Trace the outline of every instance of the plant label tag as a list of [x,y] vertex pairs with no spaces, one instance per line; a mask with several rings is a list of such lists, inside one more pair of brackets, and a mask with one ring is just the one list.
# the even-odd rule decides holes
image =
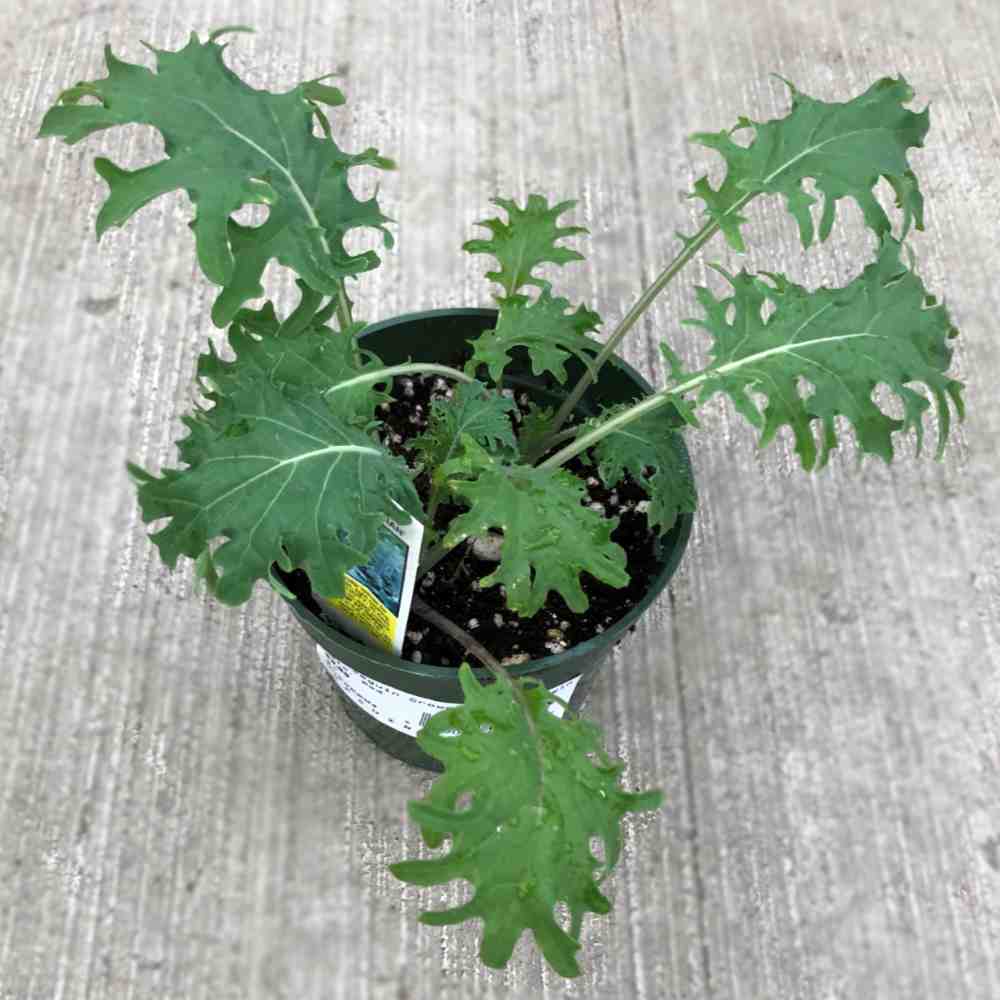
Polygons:
[[404,526],[387,517],[380,529],[376,548],[368,563],[351,568],[344,576],[345,593],[342,597],[326,597],[326,602],[335,618],[345,631],[364,642],[383,648],[397,655],[401,654],[414,589],[423,533],[423,524],[414,517]]
[[[324,668],[344,695],[376,720],[402,733],[414,737],[432,716],[443,710],[454,707],[460,703],[443,702],[418,696],[381,683],[350,667],[317,645],[320,660]],[[551,688],[551,692],[568,702],[580,679],[578,675]],[[563,717],[564,707],[554,702],[549,704],[548,710],[558,717]]]

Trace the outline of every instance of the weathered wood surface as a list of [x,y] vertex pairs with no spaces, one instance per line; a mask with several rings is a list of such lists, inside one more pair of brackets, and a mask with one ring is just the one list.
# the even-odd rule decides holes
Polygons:
[[[662,997],[690,1000],[989,1000],[1000,996],[1000,441],[998,94],[1000,12],[994,3],[842,0],[455,2],[49,3],[9,0],[0,12],[3,51],[0,228],[0,545],[0,998],[146,998]],[[568,984],[544,969],[525,939],[506,973],[478,965],[478,928],[421,928],[416,912],[459,895],[402,886],[385,866],[418,846],[404,806],[430,779],[377,751],[347,720],[320,673],[313,648],[274,595],[262,587],[246,608],[231,612],[193,595],[189,566],[172,576],[154,557],[122,467],[126,457],[157,467],[171,461],[196,355],[210,334],[211,289],[195,267],[184,198],[161,199],[97,246],[92,225],[104,188],[91,167],[97,153],[134,167],[160,150],[152,131],[132,127],[73,147],[32,141],[42,113],[63,86],[100,74],[104,41],[133,62],[148,58],[138,39],[176,48],[188,34],[235,22],[255,24],[258,35],[233,37],[228,57],[253,83],[278,89],[336,69],[350,104],[334,114],[337,137],[348,150],[375,144],[402,166],[382,181],[382,206],[399,224],[397,249],[357,287],[358,315],[374,319],[427,307],[489,303],[482,259],[459,251],[495,194],[580,198],[574,219],[592,228],[587,261],[560,274],[560,286],[615,321],[676,248],[673,230],[692,231],[699,206],[678,197],[714,159],[684,140],[689,132],[784,113],[788,98],[772,70],[825,99],[844,99],[884,74],[902,72],[933,107],[929,145],[914,157],[928,197],[928,232],[913,239],[927,284],[946,295],[960,330],[955,369],[966,383],[969,414],[942,463],[912,459],[912,441],[892,469],[869,460],[858,472],[850,444],[816,477],[798,470],[787,437],[757,456],[751,431],[727,404],[713,405],[691,443],[702,500],[691,545],[674,585],[617,655],[588,704],[637,784],[663,786],[668,803],[629,827],[610,918],[584,925],[584,977]],[[853,213],[829,244],[802,255],[792,223],[774,201],[754,204],[750,268],[782,267],[809,285],[848,279],[872,246]],[[651,378],[663,377],[654,344],[667,332],[690,363],[705,341],[676,320],[696,312],[692,287],[711,278],[704,260],[740,263],[717,241],[654,308],[624,353]]]

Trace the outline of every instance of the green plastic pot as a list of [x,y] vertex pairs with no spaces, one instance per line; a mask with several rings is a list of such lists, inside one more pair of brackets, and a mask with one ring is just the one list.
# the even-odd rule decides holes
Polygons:
[[[323,599],[311,591],[306,575],[300,571],[285,574],[275,565],[271,571],[296,597],[282,595],[301,624],[317,644],[320,657],[352,721],[383,750],[404,761],[437,772],[443,766],[419,747],[415,734],[431,714],[464,701],[455,667],[412,662],[355,640],[322,614]],[[603,632],[560,653],[507,668],[512,676],[535,676],[578,710],[614,647],[665,588],[678,565],[688,541],[693,519],[691,514],[681,514],[672,529],[657,540],[659,569],[643,598]],[[467,342],[496,324],[497,310],[467,308],[435,310],[406,315],[371,325],[361,336],[361,344],[390,365],[411,360],[462,366],[471,353]],[[614,356],[605,364],[576,409],[586,416],[597,414],[599,406],[632,401],[653,392],[646,380],[622,360]],[[518,348],[506,373],[503,384],[544,405],[558,405],[565,393],[550,376],[533,376],[527,354]],[[570,386],[583,370],[575,358],[566,363]],[[473,668],[480,683],[493,680],[485,667]],[[421,594],[433,606],[433,590]]]

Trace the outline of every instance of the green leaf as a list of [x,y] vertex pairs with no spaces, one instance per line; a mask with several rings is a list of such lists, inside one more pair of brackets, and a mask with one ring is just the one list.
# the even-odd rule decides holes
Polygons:
[[332,107],[340,106],[346,103],[346,99],[342,92],[337,88],[321,83],[319,79],[302,83],[303,93],[307,99],[320,102]]
[[552,296],[548,282],[541,282],[542,289],[534,303],[519,295],[502,300],[497,323],[494,329],[487,330],[472,342],[473,354],[464,368],[471,375],[484,363],[493,381],[499,383],[506,365],[511,361],[510,352],[520,345],[527,349],[535,376],[550,371],[560,384],[565,384],[567,376],[564,363],[569,356],[576,356],[589,365],[589,356],[598,354],[602,344],[587,336],[588,332],[596,330],[602,321],[600,316],[582,305],[574,312],[566,313],[571,304],[566,298]]
[[[845,287],[808,291],[780,275],[768,275],[769,283],[744,271],[734,277],[721,270],[733,288],[733,295],[717,300],[706,287],[696,290],[708,319],[684,321],[705,328],[713,336],[712,363],[701,376],[699,404],[718,392],[729,394],[737,409],[761,432],[760,447],[766,446],[782,424],[792,427],[796,449],[806,470],[815,467],[818,455],[810,424],[820,421],[823,445],[817,464],[823,466],[838,443],[833,418],[841,415],[852,425],[861,451],[876,454],[888,462],[893,458],[892,432],[916,430],[918,455],[922,442],[922,416],[931,403],[907,383],[924,382],[935,400],[939,425],[937,458],[942,454],[950,429],[949,399],[963,417],[962,383],[946,376],[952,353],[946,341],[957,334],[944,307],[928,294],[920,279],[900,263],[901,244],[889,235],[882,240],[879,258]],[[903,420],[888,416],[870,398],[878,384],[887,385],[902,403]],[[763,413],[747,392],[751,389],[768,397]],[[811,383],[815,391],[803,398],[800,394],[800,378]],[[763,314],[768,303],[775,309],[769,317]]]
[[470,435],[460,436],[459,444],[450,458],[439,467],[439,475],[445,479],[456,479],[461,478],[474,479],[484,472],[507,468],[506,459],[502,456],[495,456],[480,445]]
[[[419,516],[422,510],[405,465],[380,447],[368,434],[334,415],[319,393],[290,398],[268,379],[247,374],[241,382],[225,383],[226,394],[210,394],[215,406],[182,419],[191,433],[177,444],[186,468],[164,470],[159,478],[132,464],[128,468],[135,482],[145,523],[167,518],[168,524],[152,536],[165,563],[173,569],[180,554],[201,561],[199,569],[221,602],[236,605],[249,599],[255,580],[267,579],[271,563],[276,561],[286,569],[303,568],[319,591],[335,597],[343,593],[343,573],[372,556],[379,528],[387,515],[404,524],[410,519],[390,502],[395,499],[409,514]],[[204,554],[213,540],[226,539],[208,558]]]
[[470,536],[481,536],[494,529],[504,532],[499,567],[480,581],[481,586],[505,585],[508,607],[524,618],[532,616],[542,608],[550,591],[557,591],[572,611],[579,613],[589,608],[589,601],[580,584],[579,575],[585,571],[613,587],[627,586],[626,552],[610,539],[619,519],[608,519],[583,504],[586,494],[584,483],[565,469],[542,469],[520,464],[506,465],[496,460],[467,435],[463,437],[463,454],[441,469],[451,491],[471,507],[452,521],[442,543],[450,549]]
[[[660,350],[668,369],[667,386],[676,386],[686,380],[690,373],[686,371],[682,361],[667,342],[661,342]],[[671,405],[680,421],[696,428],[700,428],[700,424],[689,401],[681,394],[671,396]]]
[[292,337],[312,326],[322,327],[323,323],[318,318],[322,301],[324,296],[313,289],[300,279],[296,279],[296,284],[300,291],[301,296],[299,304],[285,320],[279,323],[275,331],[275,335],[288,337]]
[[266,582],[273,590],[286,599],[293,602],[298,600],[298,596],[279,579],[274,574],[274,564],[268,569],[268,574]]
[[[531,194],[524,210],[508,199],[493,199],[508,212],[509,220],[506,224],[497,218],[476,223],[490,229],[494,239],[467,241],[462,248],[473,253],[488,253],[497,257],[501,270],[487,272],[487,276],[502,285],[505,294],[497,297],[499,317],[495,328],[484,332],[472,344],[474,353],[466,365],[466,372],[473,373],[485,363],[493,381],[499,383],[504,369],[511,359],[509,352],[520,345],[527,348],[535,375],[550,371],[561,384],[566,381],[565,359],[574,355],[589,365],[589,356],[599,352],[602,345],[586,335],[602,323],[600,315],[582,305],[569,314],[570,301],[551,295],[551,283],[532,272],[544,262],[563,264],[584,258],[577,251],[556,245],[562,236],[588,232],[585,227],[558,227],[556,218],[576,202],[566,201],[551,207],[543,196]],[[517,290],[532,284],[541,290],[533,302]]]
[[670,382],[678,382],[682,381],[686,374],[682,361],[667,342],[661,342],[660,349],[669,372],[668,378]]
[[422,461],[432,470],[437,470],[460,451],[462,435],[467,435],[476,442],[496,452],[506,449],[513,453],[517,448],[510,416],[517,408],[512,400],[478,382],[457,384],[450,400],[436,400],[432,403],[428,426],[425,432],[412,442],[413,447],[422,457]]
[[[664,532],[672,528],[679,513],[697,510],[697,495],[692,471],[681,434],[670,425],[669,418],[662,408],[643,415],[605,436],[593,446],[598,472],[605,485],[611,488],[620,483],[627,473],[646,490],[650,500],[647,516],[650,526]],[[631,404],[624,403],[608,408],[600,417],[588,419],[587,425],[591,428],[597,427],[607,419],[630,408]],[[586,451],[581,457],[587,460]]]
[[526,284],[545,288],[549,283],[532,273],[534,268],[545,262],[563,265],[569,262],[584,259],[582,253],[557,245],[557,240],[563,237],[590,232],[583,226],[559,227],[556,222],[557,217],[576,204],[575,200],[564,201],[550,207],[545,196],[530,194],[524,209],[520,208],[514,201],[502,198],[491,199],[492,203],[504,209],[508,215],[508,222],[504,223],[500,218],[492,218],[474,223],[489,229],[494,236],[489,240],[474,239],[463,244],[463,249],[471,253],[483,253],[495,256],[500,266],[498,271],[487,272],[486,276],[502,286],[507,297],[511,296]]
[[255,30],[253,27],[240,24],[234,24],[225,26],[213,30],[209,35],[209,41],[213,41],[225,34],[233,32],[254,34]]
[[[280,324],[269,301],[260,310],[241,309],[226,335],[235,356],[233,361],[223,361],[210,343],[208,353],[198,357],[198,376],[223,392],[242,385],[248,377],[264,377],[282,388],[285,395],[325,396],[330,412],[343,421],[363,429],[371,428],[378,404],[392,399],[388,391],[375,389],[371,380],[348,385],[349,381],[363,375],[371,376],[384,369],[384,363],[369,351],[356,355],[356,334],[365,328],[358,322],[348,331],[333,332],[326,326],[311,326],[291,336],[284,332],[293,318]],[[384,384],[388,385],[392,376],[387,376]]]
[[[619,786],[623,764],[607,757],[599,727],[581,718],[559,719],[546,709],[553,697],[540,682],[517,681],[528,710],[515,698],[509,682],[501,677],[494,684],[480,685],[467,663],[458,670],[465,702],[432,716],[417,736],[420,747],[445,765],[424,799],[409,802],[409,811],[428,846],[437,848],[449,834],[453,841],[446,856],[425,860],[406,860],[389,866],[396,878],[417,885],[441,885],[460,878],[473,884],[474,896],[459,908],[421,913],[421,923],[441,926],[478,918],[484,922],[479,956],[488,967],[504,968],[521,934],[529,928],[547,963],[563,977],[580,975],[576,957],[584,913],[608,914],[612,905],[597,887],[618,862],[621,850],[621,819],[628,813],[657,809],[663,801],[660,790],[629,794]],[[568,933],[557,921],[553,910],[560,901],[566,904],[572,919]],[[592,837],[603,843],[603,862],[591,852]],[[457,809],[459,798],[468,791],[472,796],[469,808]]]
[[553,407],[543,407],[532,401],[527,412],[523,415],[518,436],[519,455],[523,458],[528,455],[534,454],[536,448],[540,447],[543,441],[547,438],[555,411]]
[[[363,225],[381,230],[387,247],[393,243],[375,199],[357,201],[348,186],[348,168],[364,164],[383,167],[387,162],[372,148],[355,155],[342,152],[331,138],[312,135],[311,119],[318,99],[336,99],[313,80],[277,95],[244,84],[222,61],[223,46],[192,34],[186,47],[174,52],[155,49],[157,72],[119,60],[106,48],[107,77],[70,87],[44,117],[38,136],[62,136],[70,145],[99,130],[128,123],[151,124],[163,134],[166,158],[131,172],[99,157],[94,164],[111,189],[97,219],[98,238],[110,227],[121,225],[144,205],[165,193],[184,188],[197,208],[193,228],[199,262],[208,279],[224,287],[212,310],[214,324],[225,326],[245,301],[264,295],[260,276],[271,259],[290,267],[315,290],[336,296],[341,279],[379,266],[373,250],[349,256],[342,241],[349,230]],[[249,202],[269,205],[268,219],[260,226],[243,226],[229,217]],[[99,103],[79,103],[82,97],[96,98]]]
[[211,594],[215,594],[219,579],[213,562],[211,549],[206,547],[195,560],[194,573],[194,591],[200,594],[202,585]]
[[[846,102],[826,102],[807,97],[786,80],[792,96],[792,110],[786,117],[761,123],[742,117],[730,131],[694,134],[691,140],[719,152],[726,161],[726,174],[718,190],[711,187],[706,175],[698,179],[690,196],[704,200],[708,218],[720,226],[730,246],[739,251],[746,250],[740,227],[747,221],[738,211],[758,193],[780,193],[798,224],[803,247],[811,245],[815,235],[810,209],[815,199],[802,188],[804,178],[812,178],[825,199],[818,237],[825,241],[833,228],[837,200],[849,196],[857,202],[866,223],[879,237],[891,231],[890,222],[872,192],[881,176],[892,186],[903,215],[902,239],[913,223],[923,229],[923,199],[907,158],[907,149],[921,147],[929,126],[928,110],[917,113],[902,107],[914,94],[903,77],[878,79],[866,92]],[[754,131],[748,146],[735,143],[731,136],[744,129]],[[694,237],[680,236],[687,243]]]

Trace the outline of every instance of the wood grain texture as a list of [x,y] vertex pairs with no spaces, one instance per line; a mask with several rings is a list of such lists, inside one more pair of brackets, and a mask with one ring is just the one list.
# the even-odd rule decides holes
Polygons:
[[[998,110],[1000,15],[995,4],[844,0],[752,0],[737,7],[700,0],[572,0],[236,3],[7,0],[0,11],[3,53],[0,230],[0,553],[0,1000],[509,997],[617,997],[724,1000],[992,1000],[1000,993],[1000,425]],[[382,209],[397,221],[398,245],[356,289],[358,315],[374,320],[417,309],[490,303],[482,259],[459,251],[495,195],[580,198],[572,220],[591,227],[586,262],[559,273],[559,291],[595,306],[613,325],[695,225],[697,205],[678,198],[714,161],[685,135],[783,113],[788,100],[774,70],[815,96],[843,100],[883,74],[903,72],[933,111],[928,147],[913,157],[928,200],[928,231],[912,240],[927,285],[944,293],[960,330],[954,368],[967,386],[968,415],[941,464],[903,444],[898,464],[856,467],[848,445],[815,477],[800,472],[787,437],[758,455],[751,431],[726,404],[713,403],[690,443],[702,500],[691,544],[675,583],[614,657],[588,704],[635,785],[664,787],[666,806],[629,824],[610,917],[584,924],[584,977],[568,984],[547,971],[524,940],[504,973],[478,964],[478,929],[418,926],[418,910],[459,901],[461,888],[422,890],[396,882],[386,865],[419,849],[404,806],[431,778],[382,754],[352,727],[321,674],[313,648],[274,595],[262,588],[244,609],[226,610],[194,594],[189,565],[172,575],[154,557],[123,469],[126,457],[155,468],[172,462],[196,355],[210,336],[211,288],[196,269],[183,197],[160,199],[96,245],[92,229],[104,188],[91,167],[96,154],[133,167],[158,155],[157,136],[134,126],[72,147],[33,141],[42,114],[63,86],[100,74],[104,41],[133,62],[147,58],[137,40],[177,48],[190,32],[236,22],[255,24],[258,34],[233,36],[228,59],[251,83],[277,90],[335,69],[350,103],[333,114],[337,138],[349,151],[375,144],[402,168],[380,180]],[[704,340],[677,320],[696,313],[693,285],[716,280],[704,262],[782,269],[811,286],[848,280],[871,249],[855,212],[826,245],[804,254],[780,204],[755,202],[749,254],[742,261],[714,242],[647,314],[623,353],[651,379],[663,379],[655,343],[667,334],[688,363],[704,356]],[[269,271],[281,303],[292,301],[291,281]]]

